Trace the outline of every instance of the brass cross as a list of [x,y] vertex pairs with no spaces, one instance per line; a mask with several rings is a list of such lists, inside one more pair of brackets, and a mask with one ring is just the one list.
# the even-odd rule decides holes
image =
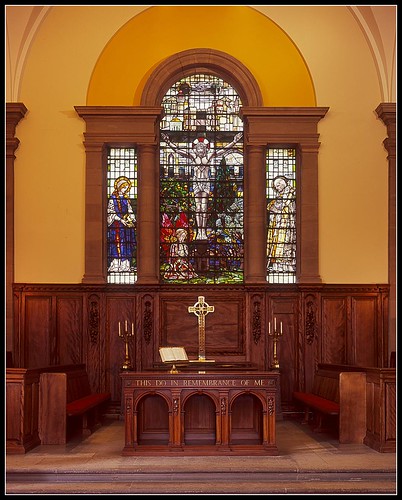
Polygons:
[[198,361],[206,361],[205,354],[205,316],[210,312],[214,312],[214,306],[209,306],[205,301],[205,296],[199,296],[197,302],[192,306],[188,306],[188,312],[193,313],[198,317],[199,337],[199,354]]

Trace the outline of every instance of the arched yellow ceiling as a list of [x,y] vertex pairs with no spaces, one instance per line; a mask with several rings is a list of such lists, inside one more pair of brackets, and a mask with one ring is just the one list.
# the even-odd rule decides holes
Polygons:
[[145,83],[152,70],[166,58],[184,50],[200,48],[211,48],[225,52],[236,58],[248,68],[258,82],[265,106],[316,106],[315,91],[310,73],[302,56],[290,38],[270,19],[250,7],[242,6],[154,6],[144,11],[130,20],[114,35],[101,54],[94,68],[88,88],[87,106],[126,106],[139,105]]

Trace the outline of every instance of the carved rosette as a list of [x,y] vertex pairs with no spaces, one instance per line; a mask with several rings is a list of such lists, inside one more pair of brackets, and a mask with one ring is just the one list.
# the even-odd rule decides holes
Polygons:
[[96,295],[91,295],[89,298],[88,327],[90,340],[92,344],[96,344],[98,339],[99,333],[100,324],[99,301],[99,297]]

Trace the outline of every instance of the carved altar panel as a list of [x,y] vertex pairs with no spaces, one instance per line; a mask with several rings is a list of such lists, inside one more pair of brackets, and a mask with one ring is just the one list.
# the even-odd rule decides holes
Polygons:
[[168,407],[166,401],[158,395],[145,395],[138,405],[138,440],[139,444],[163,444],[167,445],[169,440],[169,428]]
[[237,397],[232,406],[231,417],[231,444],[242,444],[247,443],[258,444],[262,444],[262,437],[263,415],[261,402],[251,394],[242,394]]
[[194,394],[186,400],[184,407],[184,443],[188,445],[200,444],[209,445],[214,445],[216,441],[216,427],[215,406],[213,401],[207,394]]
[[[276,394],[279,378],[278,372],[248,372],[222,373],[216,372],[165,374],[156,372],[142,373],[126,372],[121,374],[123,384],[125,432],[125,445],[122,451],[123,455],[134,455],[138,453],[157,454],[178,452],[181,454],[235,454],[246,455],[253,454],[276,455],[278,451],[276,444],[275,418]],[[167,417],[169,421],[169,439],[167,446],[162,436],[157,436],[155,421],[166,421]],[[144,439],[144,429],[153,429],[154,441]]]
[[[206,294],[205,301],[210,305],[214,305],[214,312],[207,315],[205,321],[206,336],[205,341],[207,358],[219,360],[229,355],[234,359],[245,360],[246,356],[245,343],[244,310],[245,297],[235,296],[226,297]],[[161,346],[184,346],[189,357],[194,359],[198,358],[199,339],[198,335],[199,331],[197,317],[193,314],[188,312],[188,307],[193,306],[197,299],[197,294],[192,295],[160,298],[161,315],[159,340]]]

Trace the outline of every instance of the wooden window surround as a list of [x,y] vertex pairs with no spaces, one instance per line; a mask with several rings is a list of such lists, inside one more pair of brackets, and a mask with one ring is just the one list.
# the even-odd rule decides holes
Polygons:
[[89,284],[106,283],[105,176],[104,170],[107,147],[136,147],[138,152],[138,210],[137,214],[138,248],[138,284],[159,284],[159,123],[163,112],[161,101],[167,90],[175,81],[197,72],[219,76],[230,83],[240,95],[243,105],[241,113],[244,124],[244,142],[245,162],[244,195],[245,253],[244,270],[245,284],[266,283],[266,217],[265,164],[267,147],[296,147],[299,170],[298,186],[297,241],[297,283],[320,283],[318,252],[318,152],[319,148],[317,124],[327,113],[328,107],[264,107],[260,90],[254,77],[244,65],[230,55],[211,49],[192,49],[170,56],[153,71],[144,87],[140,106],[75,106],[76,112],[85,122],[84,144],[86,153],[85,273],[82,281]]

